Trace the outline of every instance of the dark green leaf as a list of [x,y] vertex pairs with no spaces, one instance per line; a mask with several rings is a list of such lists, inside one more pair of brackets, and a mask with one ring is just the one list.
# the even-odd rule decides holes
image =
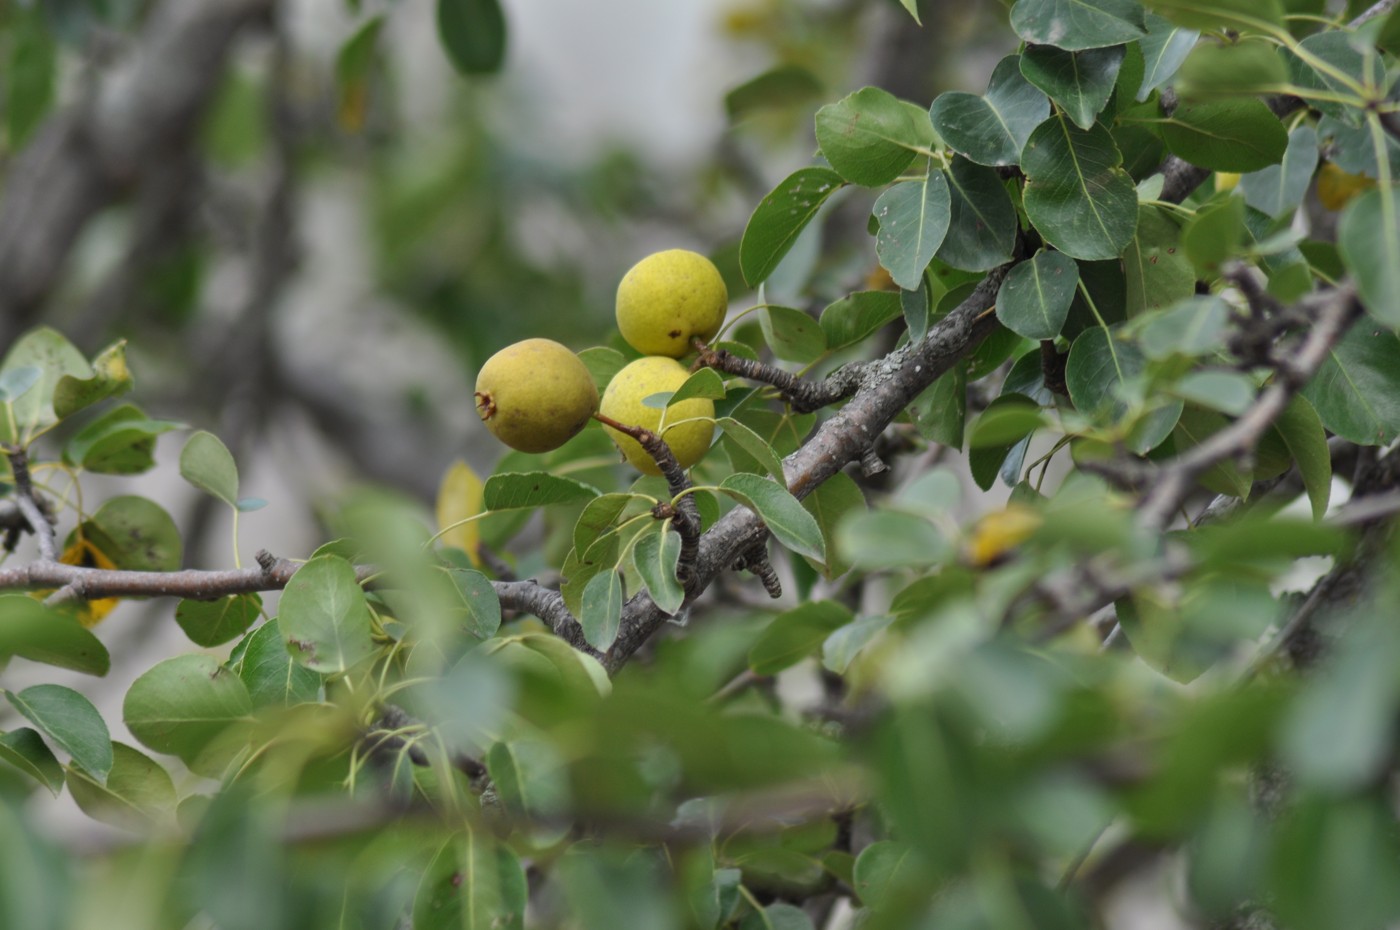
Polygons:
[[43,605],[40,601],[23,594],[0,594],[0,658],[16,656],[33,661],[99,676],[106,675],[110,667],[110,659],[107,649],[92,633],[82,627],[76,619]]
[[105,779],[113,764],[112,743],[108,729],[100,714],[88,699],[72,689],[57,684],[39,684],[17,692],[5,691],[6,697],[14,708],[71,757],[73,762],[100,781]]
[[1400,340],[1394,332],[1363,322],[1351,328],[1333,348],[1315,376],[1303,390],[1304,396],[1312,403],[1326,428],[1344,439],[1363,445],[1386,445],[1400,435]]
[[1005,58],[997,65],[985,96],[959,92],[945,92],[935,99],[930,110],[930,117],[938,133],[956,152],[981,165],[996,166],[1017,165],[1029,135],[1050,114],[1049,102],[1043,93],[1028,82],[1021,74],[1018,55]]
[[834,350],[857,344],[888,323],[900,317],[902,312],[900,295],[887,291],[859,291],[842,298],[826,306],[820,315],[819,324],[825,335],[827,349]]
[[974,424],[969,441],[969,467],[976,484],[984,490],[989,490],[1001,471],[1003,465],[1013,447],[1045,423],[1038,405],[1024,396],[1012,393],[1001,395],[992,401]]
[[204,431],[197,431],[187,440],[181,454],[179,464],[181,476],[191,484],[232,506],[237,506],[239,481],[237,468],[233,458],[222,441],[212,434]]
[[40,8],[34,6],[15,15],[10,24],[11,41],[9,66],[7,72],[6,112],[10,150],[15,151],[21,148],[48,112],[53,101],[57,70],[57,52],[54,41],[47,28]]
[[1187,224],[1181,236],[1182,245],[1187,255],[1195,266],[1203,271],[1212,271],[1227,259],[1239,253],[1246,239],[1247,231],[1244,223],[1246,206],[1242,198],[1231,195],[1218,204],[1202,208]]
[[488,771],[503,800],[513,811],[546,816],[558,813],[567,807],[569,800],[569,788],[566,764],[553,744],[541,740],[517,739],[506,742],[498,742],[491,747],[486,759]]
[[681,539],[679,533],[672,531],[670,521],[664,521],[657,533],[647,532],[637,540],[633,553],[633,561],[637,571],[653,600],[665,614],[674,615],[684,602],[685,592],[677,578],[677,570],[681,549]]
[[182,566],[183,546],[178,530],[169,514],[153,501],[138,496],[121,496],[108,499],[82,526],[83,535],[113,561],[118,569],[130,571],[176,571]]
[[884,840],[868,845],[856,859],[854,874],[854,887],[864,905],[876,910],[897,905],[915,896],[923,883],[926,866],[921,858],[911,847],[899,842]]
[[[1100,328],[1088,329],[1076,338],[1066,362],[1065,380],[1070,396],[1078,410],[1108,425],[1117,425],[1129,411],[1128,405],[1120,396],[1120,386],[1137,379],[1145,366],[1144,357],[1135,346]],[[1128,439],[1129,448],[1141,454],[1152,449],[1171,432],[1182,410],[1183,404],[1179,401],[1160,407],[1149,413],[1138,423]]]
[[572,538],[575,549],[582,552],[615,523],[631,501],[646,502],[645,498],[627,493],[611,493],[599,496],[589,501],[582,510],[575,525]]
[[254,630],[244,641],[244,647],[237,674],[245,686],[253,707],[282,707],[317,700],[323,680],[319,674],[294,661],[287,649],[278,621],[273,619]]
[[94,472],[109,474],[135,474],[142,473],[153,467],[156,436],[182,428],[182,424],[170,421],[151,420],[138,408],[132,405],[122,405],[105,413],[87,425],[69,440],[64,449],[65,462]]
[[[951,202],[949,229],[935,257],[954,268],[969,271],[986,271],[1010,260],[1018,226],[1015,209],[1003,183],[995,170],[976,164],[956,154],[946,172]],[[910,321],[911,338],[921,338],[926,328],[917,329]],[[922,288],[902,292],[908,295],[924,293]]]
[[825,560],[824,542],[820,528],[815,520],[785,488],[772,480],[749,474],[740,473],[728,477],[720,484],[720,490],[744,504],[756,513],[780,543],[799,554],[806,555],[820,562]]
[[[1317,110],[1351,125],[1360,125],[1363,117],[1363,101],[1347,83],[1355,83],[1379,89],[1383,95],[1387,86],[1385,63],[1381,56],[1362,51],[1363,44],[1350,31],[1333,29],[1318,32],[1303,39],[1298,52],[1288,55],[1288,70],[1299,95]],[[1318,91],[1318,96],[1314,96],[1301,88]]]
[[440,39],[453,66],[461,73],[467,75],[488,74],[499,70],[504,60],[506,37],[506,21],[498,0],[437,0],[437,24]]
[[716,424],[723,432],[727,441],[735,444],[746,454],[757,462],[769,475],[778,480],[785,480],[781,460],[770,444],[750,428],[741,422],[732,418],[726,417],[717,420]]
[[883,193],[875,204],[871,214],[879,221],[876,250],[880,263],[890,274],[895,283],[904,289],[913,289],[922,281],[924,272],[947,233],[951,216],[951,203],[947,181],[942,172],[934,169],[931,163],[923,180],[896,184]]
[[1028,217],[1048,242],[1074,259],[1116,259],[1131,240],[1136,229],[1138,201],[1133,181],[1121,167],[1121,156],[1107,129],[1097,124],[1089,132],[1076,128],[1060,113],[1042,123],[1030,136],[1022,155],[1022,165],[1027,177],[1023,203]]
[[21,727],[0,735],[0,758],[32,778],[56,796],[62,789],[65,778],[62,766],[37,731],[27,727]]
[[56,417],[61,420],[93,404],[129,390],[133,382],[125,360],[125,340],[119,340],[99,353],[92,361],[93,376],[87,379],[66,375],[60,378],[55,386],[53,403]]
[[846,183],[837,172],[824,168],[812,167],[800,169],[787,177],[759,203],[746,226],[740,245],[740,265],[745,281],[755,287],[769,277],[825,201]]
[[1199,37],[1198,32],[1180,27],[1159,16],[1149,13],[1146,18],[1147,34],[1139,42],[1145,62],[1143,79],[1136,95],[1137,101],[1145,101],[1154,90],[1170,81],[1195,45]]
[[875,87],[866,87],[851,94],[839,102],[822,107],[816,113],[816,138],[823,155],[841,177],[852,183],[873,187],[885,185],[898,177],[925,145],[926,130],[917,123],[921,115],[907,107],[888,92]]
[[783,903],[777,903],[766,906],[760,911],[751,912],[739,925],[739,930],[813,930],[813,922],[804,911],[794,905]]
[[1011,11],[1011,25],[1015,33],[1027,42],[1070,50],[1078,50],[1117,45],[1137,39],[1146,34],[1143,8],[1132,0],[1017,0]]
[[213,601],[205,601],[186,599],[180,601],[176,608],[175,617],[177,623],[191,641],[200,646],[213,647],[230,641],[245,632],[257,618],[261,610],[261,600],[257,593],[224,597]]
[[300,663],[310,669],[327,674],[343,673],[373,653],[370,612],[356,577],[355,569],[348,561],[332,555],[323,555],[304,563],[288,582],[279,603],[279,625],[289,652]]
[[1145,0],[1148,7],[1177,24],[1199,30],[1220,30],[1231,29],[1252,34],[1277,35],[1284,21],[1283,8],[1279,0]]
[[454,568],[448,570],[461,607],[462,624],[470,635],[480,640],[488,639],[495,635],[500,626],[502,618],[499,598],[491,581],[480,572],[468,569]]
[[484,484],[483,500],[487,510],[496,511],[523,508],[532,508],[556,504],[590,500],[600,495],[598,489],[582,482],[544,472],[516,472],[492,475]]
[[1021,56],[1020,69],[1027,80],[1043,91],[1064,110],[1079,128],[1086,130],[1091,128],[1111,96],[1125,57],[1125,46],[1117,46],[1073,52],[1046,45],[1028,48]]
[[967,366],[960,362],[943,374],[910,403],[908,410],[920,435],[930,441],[956,448],[962,448],[967,405]]
[[1337,242],[1343,263],[1355,278],[1357,292],[1366,311],[1375,319],[1391,328],[1400,327],[1400,204],[1392,187],[1370,191],[1353,200],[1344,211],[1338,224]]
[[1026,338],[1041,340],[1052,339],[1060,334],[1076,291],[1079,279],[1077,263],[1063,253],[1042,249],[1030,260],[1018,264],[1007,276],[999,290],[995,306],[998,319],[1008,328]]
[[808,69],[799,65],[785,64],[757,76],[729,91],[724,98],[726,113],[731,121],[736,121],[754,111],[800,105],[818,96],[824,91],[822,82]]
[[726,393],[721,375],[716,370],[709,368],[702,368],[690,375],[686,381],[671,394],[666,406],[670,406],[688,399],[698,397],[716,400],[723,399]]
[[921,282],[920,287],[911,291],[900,291],[901,309],[911,341],[919,341],[926,335],[929,321],[929,296],[927,282]]
[[1255,171],[1280,162],[1288,146],[1288,134],[1280,121],[1260,99],[1245,98],[1181,105],[1171,115],[1160,120],[1160,130],[1163,140],[1172,153],[1197,166],[1219,171],[1238,172]]
[[1314,518],[1321,521],[1329,503],[1332,478],[1332,466],[1324,428],[1316,410],[1306,398],[1300,395],[1295,397],[1275,422],[1274,427],[1283,439],[1296,463],[1310,501]]
[[597,650],[605,652],[612,644],[618,633],[624,593],[620,574],[610,569],[601,572],[592,577],[583,589],[581,613],[579,619],[586,641]]
[[753,644],[748,653],[748,663],[751,671],[759,675],[772,675],[792,666],[816,652],[829,635],[852,620],[850,609],[832,601],[817,601],[806,603],[776,617]]

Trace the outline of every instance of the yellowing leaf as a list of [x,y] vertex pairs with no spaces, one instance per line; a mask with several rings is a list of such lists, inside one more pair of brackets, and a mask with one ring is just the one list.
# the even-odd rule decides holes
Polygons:
[[[115,569],[117,565],[88,539],[77,537],[64,551],[58,561],[65,564],[108,570]],[[103,620],[115,607],[120,601],[116,598],[102,599],[75,603],[72,608],[76,617],[85,628],[91,628]],[[48,596],[50,592],[34,592],[35,597],[41,599]]]
[[969,535],[966,545],[968,562],[976,566],[988,566],[1028,538],[1042,523],[1041,514],[1030,508],[1013,504],[1002,510],[991,512],[982,517]]
[[1358,194],[1375,187],[1375,180],[1363,175],[1349,173],[1331,162],[1322,165],[1317,178],[1317,191],[1319,200],[1324,207],[1331,211],[1339,211]]
[[[483,484],[481,480],[465,461],[459,459],[451,464],[440,485],[436,505],[436,518],[440,529],[478,515],[483,511]],[[461,549],[468,555],[474,565],[480,565],[478,552],[480,531],[478,522],[471,522],[454,528],[442,534],[443,544]]]

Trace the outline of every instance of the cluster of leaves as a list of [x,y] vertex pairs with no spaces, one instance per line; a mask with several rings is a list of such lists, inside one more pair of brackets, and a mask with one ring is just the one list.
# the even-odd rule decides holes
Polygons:
[[[339,534],[283,578],[274,562],[230,572],[184,573],[179,528],[154,502],[126,495],[87,509],[83,475],[147,472],[159,435],[184,428],[115,400],[132,385],[120,343],[88,360],[53,329],[31,331],[0,362],[0,434],[9,464],[7,496],[57,510],[60,563],[1,568],[0,655],[103,676],[111,657],[92,631],[123,577],[141,594],[183,593],[173,617],[200,651],[157,663],[131,683],[121,717],[140,748],[113,740],[102,714],[77,689],[47,683],[4,694],[24,723],[0,735],[0,902],[7,925],[282,926],[501,927],[531,925],[805,928],[844,898],[870,927],[1092,926],[1097,885],[1141,850],[1180,849],[1191,911],[1210,920],[1262,905],[1289,927],[1380,927],[1400,916],[1400,864],[1387,785],[1400,695],[1400,638],[1385,620],[1400,592],[1379,582],[1346,617],[1328,665],[1299,677],[1264,662],[1297,604],[1275,594],[1305,555],[1347,561],[1355,541],[1328,516],[1334,478],[1327,440],[1384,447],[1400,432],[1400,224],[1391,176],[1395,15],[1347,29],[1268,1],[1017,0],[1010,21],[1024,47],[998,64],[985,94],[943,93],[926,109],[868,87],[815,114],[822,163],[792,173],[753,212],[737,254],[758,301],[716,350],[818,376],[854,359],[861,391],[885,390],[905,349],[937,338],[979,287],[996,282],[995,325],[944,371],[914,372],[908,409],[893,423],[856,423],[846,411],[798,412],[765,386],[703,367],[658,407],[699,395],[715,400],[719,439],[683,489],[625,473],[596,425],[550,454],[508,453],[484,481],[459,462],[442,482],[434,531],[416,507],[384,493],[356,496],[335,517]],[[1136,518],[1139,496],[1099,477],[1123,465],[1164,468],[1250,412],[1282,374],[1312,296],[1354,285],[1366,316],[1337,342],[1257,444],[1197,475],[1200,490],[1247,501],[1240,515],[1164,533]],[[893,288],[853,291],[816,314],[765,302],[763,289],[826,203],[870,190],[872,252]],[[783,549],[790,606],[769,608],[727,577],[688,593],[675,515],[680,496],[693,498],[706,531],[751,511]],[[883,431],[900,485],[888,494],[842,470],[808,487],[783,462],[837,429]],[[83,862],[45,841],[15,804],[36,791],[67,792],[86,813],[136,835]],[[180,454],[180,474],[238,514],[255,509],[222,442],[196,431]],[[962,467],[904,468],[905,451],[960,448],[975,484],[1009,484],[1013,504],[964,527]],[[622,624],[645,603],[684,625],[609,678]],[[455,61],[495,67],[456,20],[495,6],[440,2],[440,24]],[[1258,482],[1293,472],[1309,504],[1298,513],[1248,499]],[[1112,601],[1131,652],[1103,651],[1080,615]],[[1339,214],[1336,243],[1301,232],[1311,191]],[[1059,577],[1099,587],[1067,618],[1044,584]],[[580,353],[601,388],[628,358],[613,348]],[[66,586],[31,597],[39,568]],[[283,587],[274,615],[257,593]],[[559,593],[516,577],[560,578]],[[1057,455],[1068,477],[1046,482]]]

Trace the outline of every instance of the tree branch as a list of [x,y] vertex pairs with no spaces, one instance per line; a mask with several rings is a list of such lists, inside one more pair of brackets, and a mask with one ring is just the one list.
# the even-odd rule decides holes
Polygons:
[[54,563],[57,557],[54,527],[34,489],[28,465],[28,451],[21,447],[8,447],[6,451],[15,487],[15,502],[19,512],[37,538],[41,563]]

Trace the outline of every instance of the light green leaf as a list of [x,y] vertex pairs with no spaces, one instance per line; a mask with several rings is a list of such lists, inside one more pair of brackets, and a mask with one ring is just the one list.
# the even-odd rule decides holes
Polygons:
[[819,324],[825,335],[828,349],[834,350],[857,344],[888,323],[900,317],[902,312],[900,295],[887,291],[858,291],[827,305],[820,315]]
[[17,151],[26,143],[52,107],[58,69],[57,48],[41,7],[21,8],[8,24],[11,39],[7,72],[5,109],[10,151]]
[[922,280],[924,272],[946,235],[951,217],[951,200],[946,178],[930,164],[927,173],[922,180],[899,183],[886,190],[875,203],[871,214],[879,221],[876,250],[880,263],[902,289],[914,289]]
[[741,422],[729,417],[718,418],[716,424],[724,433],[725,441],[734,443],[748,456],[755,460],[767,473],[777,480],[785,481],[781,460],[769,443],[756,432]]
[[176,571],[182,566],[183,544],[173,519],[154,501],[139,496],[119,496],[107,500],[82,526],[83,535],[113,561],[118,569],[130,571]]
[[618,632],[623,600],[623,589],[620,574],[610,569],[599,573],[589,580],[582,593],[582,607],[579,619],[586,641],[597,650],[604,652],[613,644]]
[[187,441],[181,453],[179,465],[181,475],[191,484],[232,506],[237,506],[239,478],[236,465],[226,446],[214,435],[205,431],[200,431],[193,434]]
[[997,317],[1007,328],[1026,338],[1040,340],[1052,339],[1060,334],[1076,291],[1079,278],[1078,267],[1075,261],[1062,253],[1041,249],[1030,260],[1017,264],[1002,283],[995,305]]
[[837,535],[839,553],[854,567],[875,570],[911,567],[926,567],[939,564],[952,557],[953,546],[927,519],[913,514],[890,511],[854,512],[839,524]]
[[57,684],[39,684],[17,693],[7,690],[4,695],[14,708],[71,757],[74,763],[100,781],[105,779],[113,764],[112,743],[108,729],[100,714],[88,699],[72,689]]
[[821,531],[815,520],[786,488],[771,480],[750,474],[739,473],[728,477],[720,484],[720,490],[749,507],[760,517],[778,541],[795,552],[808,556],[820,562],[825,560],[825,549]]
[[557,814],[568,807],[570,793],[567,764],[552,743],[533,739],[515,739],[508,742],[498,742],[492,745],[485,759],[489,774],[502,799],[511,810],[529,815],[546,816]]
[[437,0],[437,25],[440,40],[454,68],[463,75],[480,75],[499,71],[504,59],[506,40],[506,21],[498,0]]
[[126,340],[119,340],[99,353],[92,361],[93,377],[85,379],[64,374],[55,385],[53,404],[56,416],[61,420],[76,412],[110,397],[123,393],[131,388],[133,381],[126,363],[125,352]]
[[630,502],[635,500],[649,505],[649,501],[641,496],[628,493],[608,493],[590,500],[581,512],[575,525],[572,538],[574,548],[581,552],[586,551],[590,545],[614,524]]
[[1147,34],[1142,6],[1132,0],[1017,0],[1011,11],[1011,25],[1016,34],[1027,42],[1070,50],[1089,49],[1117,45],[1137,39]]
[[1251,34],[1278,35],[1285,19],[1281,0],[1145,0],[1146,6],[1177,24],[1198,30],[1220,30],[1231,29]]
[[356,577],[355,568],[347,561],[331,554],[311,559],[299,567],[286,586],[279,603],[279,625],[289,652],[301,664],[315,671],[327,674],[342,673],[374,653],[370,632],[370,612]]
[[1136,233],[1122,256],[1127,289],[1126,315],[1131,318],[1191,297],[1195,292],[1195,271],[1180,242],[1181,230],[1163,209],[1142,203],[1139,207]]
[[175,618],[177,623],[191,641],[207,648],[217,646],[230,641],[244,633],[261,613],[261,598],[256,593],[224,597],[211,601],[182,599],[176,607]]
[[1266,41],[1245,41],[1225,44],[1205,43],[1197,45],[1181,66],[1174,88],[1180,99],[1193,101],[1223,96],[1270,93],[1288,82],[1287,69],[1274,44]]
[[454,589],[459,600],[462,623],[468,633],[479,640],[490,639],[498,630],[502,620],[500,600],[492,583],[482,572],[468,569],[455,568],[446,570],[454,585]]
[[1143,80],[1136,94],[1137,101],[1145,101],[1154,90],[1170,81],[1195,45],[1199,37],[1199,32],[1177,26],[1162,17],[1150,13],[1146,16],[1147,34],[1139,42],[1145,63]]
[[123,720],[137,740],[154,751],[176,755],[188,763],[197,759],[213,740],[231,724],[246,718],[253,708],[247,690],[240,679],[210,655],[182,655],[160,662],[139,677],[127,692],[123,705]]
[[809,495],[802,500],[803,507],[813,516],[821,530],[827,553],[823,574],[829,579],[839,577],[849,569],[849,563],[843,559],[835,541],[836,532],[841,520],[849,513],[866,509],[865,496],[854,480],[843,472],[837,472],[819,486]]
[[1050,114],[1049,101],[1043,93],[1028,82],[1020,72],[1019,56],[1013,55],[1003,59],[994,70],[986,95],[980,96],[963,92],[945,92],[935,99],[930,109],[930,116],[936,130],[952,149],[974,162],[993,167],[1019,164],[1021,152],[1033,130]]
[[601,495],[598,489],[582,482],[544,472],[514,472],[493,475],[486,480],[483,490],[483,500],[487,509],[493,511],[528,508],[590,500]]
[[680,608],[685,598],[685,592],[676,576],[681,549],[681,536],[672,530],[671,521],[662,521],[659,532],[647,532],[638,539],[633,550],[633,564],[655,603],[666,615],[674,615]]
[[1222,371],[1197,371],[1188,375],[1171,386],[1171,393],[1206,408],[1235,416],[1242,414],[1254,401],[1256,394],[1254,383],[1248,376],[1236,372]]
[[816,138],[823,155],[840,176],[853,183],[872,187],[881,186],[894,180],[911,162],[923,145],[926,133],[919,125],[915,114],[887,91],[874,87],[866,87],[851,94],[839,102],[822,107],[816,114]]
[[1027,215],[1048,242],[1074,259],[1116,259],[1132,238],[1137,224],[1137,200],[1135,187],[1129,175],[1120,167],[1122,158],[1107,129],[1097,124],[1089,132],[1076,128],[1060,113],[1042,123],[1029,137],[1022,155],[1022,167],[1028,177],[1023,200]]
[[1400,327],[1400,205],[1397,201],[1394,188],[1373,190],[1358,197],[1346,207],[1338,224],[1337,243],[1343,263],[1353,276],[1362,305],[1372,317],[1391,328]]
[[826,200],[846,183],[839,174],[827,168],[812,167],[800,169],[790,175],[762,200],[748,221],[740,243],[739,256],[741,270],[746,283],[755,287],[769,277]]
[[40,601],[23,594],[0,594],[0,659],[16,656],[33,661],[99,676],[106,675],[110,667],[110,655],[101,641],[72,617],[43,605]]
[[927,866],[912,848],[901,842],[882,840],[867,846],[857,858],[854,869],[854,886],[864,905],[877,911],[887,907],[896,907],[911,897],[923,883]]
[[701,368],[690,375],[686,381],[672,393],[666,405],[671,406],[685,400],[698,397],[719,400],[723,399],[726,395],[722,377],[718,372],[710,368]]
[[884,630],[890,626],[894,618],[888,615],[857,617],[854,621],[834,630],[822,644],[823,666],[834,673],[844,675],[855,658]]
[[768,625],[749,650],[748,659],[750,670],[759,675],[772,675],[792,666],[816,652],[829,635],[852,620],[852,614],[848,608],[833,601],[816,601],[803,604],[778,616]]
[[760,911],[753,911],[740,923],[739,930],[813,930],[813,923],[804,911],[793,905],[785,903],[775,903],[765,907]]
[[1350,329],[1334,347],[1302,393],[1314,406],[1326,428],[1344,439],[1363,445],[1386,445],[1400,435],[1400,340],[1394,331],[1363,321]]
[[412,924],[415,930],[512,930],[522,927],[528,892],[525,874],[517,858],[505,846],[497,846],[485,830],[466,829],[448,840],[436,853],[423,875],[414,898]]
[[75,769],[67,782],[76,805],[93,819],[127,829],[143,829],[173,823],[177,797],[172,779],[164,767],[136,749],[120,742],[113,742],[113,764],[104,781],[93,777],[82,769]]
[[[964,271],[986,271],[1010,260],[1018,227],[1016,212],[1006,188],[994,169],[978,165],[956,154],[946,172],[951,202],[949,229],[935,256],[942,262]],[[910,325],[911,338],[922,338],[923,330]],[[924,289],[918,288],[902,294],[922,294]]]
[[1252,172],[1280,162],[1287,148],[1288,134],[1280,121],[1260,99],[1244,98],[1211,102],[1182,104],[1169,116],[1159,120],[1160,133],[1170,152],[1195,165],[1213,170],[1232,172]]
[[1229,306],[1219,297],[1212,295],[1192,296],[1172,307],[1146,317],[1138,342],[1145,356],[1153,360],[1162,360],[1176,354],[1192,357],[1209,354],[1222,347],[1229,316]]
[[1111,96],[1125,57],[1125,46],[1117,46],[1072,52],[1051,46],[1042,45],[1029,48],[1021,55],[1020,69],[1024,77],[1062,107],[1079,128],[1086,130],[1091,128]]
[[782,306],[768,306],[759,313],[759,321],[765,340],[775,356],[785,360],[806,363],[813,361],[827,349],[826,336],[818,321],[802,311]]
[[1275,218],[1280,218],[1293,212],[1302,202],[1319,161],[1319,143],[1316,131],[1310,125],[1302,124],[1290,132],[1288,145],[1281,165],[1268,167],[1242,176],[1238,184],[1249,206]]
[[0,442],[18,443],[37,429],[45,428],[57,421],[52,402],[57,383],[67,375],[84,380],[93,376],[90,364],[63,335],[47,326],[27,331],[16,341],[6,354],[0,369],[0,375],[21,368],[36,367],[43,373],[38,383],[9,405],[9,413],[0,406]]

